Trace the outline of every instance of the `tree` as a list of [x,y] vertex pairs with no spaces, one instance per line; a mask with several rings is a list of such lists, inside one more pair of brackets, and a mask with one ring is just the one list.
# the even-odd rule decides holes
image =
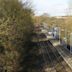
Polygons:
[[[0,33],[1,43],[4,48],[4,52],[3,59],[4,62],[2,62],[6,65],[4,65],[4,69],[8,71],[6,72],[16,72],[20,71],[21,72],[21,70],[24,68],[20,67],[20,61],[22,61],[25,55],[26,55],[26,51],[30,48],[28,47],[30,42],[31,42],[31,37],[33,30],[33,26],[32,15],[32,11],[30,7],[29,6],[28,2],[25,2],[23,5],[21,1],[17,0],[0,0]],[[21,57],[22,59],[20,59]]]

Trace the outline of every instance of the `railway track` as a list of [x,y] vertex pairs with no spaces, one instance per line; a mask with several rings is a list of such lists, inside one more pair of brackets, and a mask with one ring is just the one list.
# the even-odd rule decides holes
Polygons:
[[[37,44],[41,49],[41,51],[44,63],[41,64],[42,67],[43,65],[43,71],[41,72],[72,72],[72,70],[70,68],[63,59],[57,51],[55,47],[53,47],[53,45],[49,42],[51,41],[41,41],[43,42],[38,42]],[[40,68],[40,70],[41,70],[41,69]]]

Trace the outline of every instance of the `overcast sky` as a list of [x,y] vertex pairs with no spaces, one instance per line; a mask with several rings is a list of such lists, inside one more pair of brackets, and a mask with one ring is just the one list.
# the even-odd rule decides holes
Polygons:
[[65,15],[66,14],[66,10],[68,7],[68,0],[32,0],[34,8],[33,6],[34,10],[35,8],[35,13],[36,15],[40,15],[44,13],[48,13],[52,16],[56,16]]

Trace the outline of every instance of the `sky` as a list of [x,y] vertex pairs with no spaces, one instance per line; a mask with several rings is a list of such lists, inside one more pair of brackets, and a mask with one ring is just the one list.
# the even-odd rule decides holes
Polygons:
[[40,15],[44,13],[47,13],[51,15],[52,16],[61,16],[66,15],[67,10],[68,8],[68,4],[69,0],[32,0],[34,10],[36,15]]

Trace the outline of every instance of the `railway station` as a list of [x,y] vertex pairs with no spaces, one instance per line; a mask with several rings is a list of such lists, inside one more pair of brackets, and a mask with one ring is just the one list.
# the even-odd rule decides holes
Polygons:
[[0,72],[72,72],[72,0],[0,0]]
[[[46,29],[44,25],[46,24],[41,25],[43,26],[39,26],[38,30],[40,27],[40,31],[39,32],[41,33],[37,34],[37,36],[39,40],[37,42],[38,47],[40,47],[41,48],[40,53],[41,54],[42,54],[43,61],[44,61],[42,65],[43,67],[44,65],[43,69],[44,67],[43,71],[44,70],[43,72],[45,71],[46,72],[72,72],[72,57],[71,50],[72,50],[70,45],[70,49],[66,48],[68,47],[66,41],[62,40],[60,36],[61,34],[60,28],[58,27],[52,27],[49,31],[49,27],[48,30],[46,26]],[[38,33],[37,31],[36,33]]]

